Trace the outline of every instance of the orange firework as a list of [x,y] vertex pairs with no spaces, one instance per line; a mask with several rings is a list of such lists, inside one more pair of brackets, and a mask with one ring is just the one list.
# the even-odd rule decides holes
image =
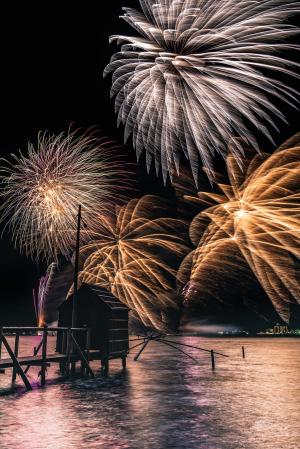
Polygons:
[[207,281],[208,267],[215,265],[218,276],[231,272],[238,283],[242,281],[238,274],[246,262],[264,289],[280,316],[287,322],[290,317],[290,303],[300,303],[299,265],[300,249],[300,133],[280,146],[272,156],[265,154],[257,155],[248,161],[243,172],[231,155],[227,160],[227,167],[230,184],[218,183],[220,193],[199,192],[197,198],[187,197],[187,199],[207,207],[195,217],[190,227],[190,236],[196,247],[195,252],[187,258],[178,276],[185,278],[187,271],[191,268],[190,280],[184,290],[186,300],[192,302],[196,292],[206,292],[213,287],[213,280]]
[[132,200],[118,211],[113,219],[100,217],[101,229],[96,240],[84,246],[81,251],[81,256],[85,261],[80,277],[82,282],[97,284],[108,289],[130,307],[139,317],[144,325],[157,328],[161,330],[169,327],[172,316],[177,314],[179,309],[179,299],[175,291],[176,270],[181,260],[189,251],[187,240],[187,225],[180,220],[166,217],[166,202],[154,195],[147,195],[142,198]]

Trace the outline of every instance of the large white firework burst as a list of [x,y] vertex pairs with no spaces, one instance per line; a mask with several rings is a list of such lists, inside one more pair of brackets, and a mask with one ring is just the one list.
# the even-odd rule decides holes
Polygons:
[[[299,29],[286,22],[289,15],[300,10],[299,1],[268,0],[140,0],[143,13],[131,8],[123,8],[125,12],[122,18],[136,29],[140,37],[129,37],[121,35],[111,36],[111,40],[123,44],[120,51],[113,56],[103,74],[113,72],[111,94],[114,98],[119,121],[125,125],[125,141],[131,133],[138,158],[145,147],[148,170],[154,158],[157,172],[161,165],[164,178],[175,171],[179,172],[179,162],[182,151],[190,161],[194,177],[197,183],[199,161],[211,177],[212,162],[215,152],[225,156],[228,143],[234,135],[242,138],[258,151],[256,140],[249,132],[249,125],[254,126],[272,141],[271,128],[276,128],[274,116],[284,119],[282,112],[271,102],[272,95],[289,104],[295,105],[296,91],[284,82],[269,76],[272,72],[296,77],[295,69],[298,65],[284,58],[278,51],[300,48],[285,39],[297,34]],[[243,149],[237,140],[230,150],[241,164]]]
[[98,214],[108,214],[115,203],[123,197],[120,191],[126,183],[126,177],[122,174],[123,170],[113,154],[114,144],[104,139],[100,140],[91,132],[81,136],[76,131],[57,135],[45,133],[39,133],[36,147],[29,142],[28,147],[28,155],[12,155],[12,162],[5,160],[0,169],[1,191],[3,202],[1,209],[1,221],[6,221],[6,227],[10,227],[15,245],[25,254],[37,259],[42,257],[48,260],[56,261],[59,254],[70,256],[74,248],[78,208],[81,204],[84,226],[81,235],[83,239],[89,238],[95,231],[98,226],[99,220]]

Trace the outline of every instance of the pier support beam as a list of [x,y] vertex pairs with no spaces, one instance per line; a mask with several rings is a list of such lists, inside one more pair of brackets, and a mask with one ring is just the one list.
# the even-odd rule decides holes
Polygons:
[[10,347],[4,335],[2,335],[2,340],[5,347],[9,355],[12,360],[14,367],[19,375],[20,375],[28,391],[33,389],[32,388],[31,385],[27,377],[19,363],[17,358],[15,357],[14,353]]
[[[18,358],[19,346],[19,340],[20,336],[19,332],[16,332],[15,339],[14,353],[16,358]],[[15,367],[13,368],[12,377],[12,382],[13,384],[16,380],[17,372]]]
[[85,354],[84,353],[80,347],[78,343],[74,337],[72,333],[71,335],[72,341],[75,349],[76,349],[83,364],[87,370],[90,375],[94,378],[95,377],[93,372],[91,368],[90,367],[89,362],[86,358]]
[[104,359],[104,361],[102,358],[101,363],[101,374],[105,377],[107,377],[109,372],[109,361],[108,359]]
[[42,357],[41,376],[41,386],[44,386],[45,384],[46,377],[47,363],[47,340],[48,334],[47,327],[44,327],[42,345]]
[[148,344],[150,341],[150,339],[146,339],[142,347],[139,351],[137,355],[134,357],[134,361],[137,361],[140,356],[145,349]]
[[215,369],[215,361],[214,350],[211,350],[211,367],[214,372]]

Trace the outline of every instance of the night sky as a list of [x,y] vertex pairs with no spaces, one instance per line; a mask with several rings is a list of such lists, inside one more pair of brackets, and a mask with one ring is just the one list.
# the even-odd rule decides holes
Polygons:
[[[26,5],[12,5],[1,13],[1,73],[0,94],[2,115],[0,139],[0,155],[5,156],[20,149],[25,152],[28,140],[35,141],[38,130],[49,130],[53,132],[60,132],[67,129],[72,122],[75,127],[87,128],[96,125],[106,135],[122,144],[122,129],[117,129],[113,102],[109,97],[110,77],[103,79],[102,72],[110,57],[117,47],[108,43],[110,34],[134,33],[127,24],[119,19],[122,6],[138,7],[138,0],[111,0],[107,2],[81,2],[79,6],[74,2],[26,2]],[[42,269],[25,257],[21,257],[10,242],[8,233],[4,233],[0,243],[0,322],[7,325],[28,324],[35,324],[32,300],[32,289]],[[147,175],[143,165],[136,168],[139,189],[143,192],[159,193],[163,195],[169,195],[168,189],[164,188],[162,182],[153,175]],[[280,143],[300,129],[300,111],[289,110],[285,105],[284,110],[290,126],[280,123],[281,133],[274,136],[276,143]],[[135,161],[135,154],[129,143],[123,151],[129,161]],[[300,91],[300,83],[294,84]],[[269,144],[268,150],[273,151]]]

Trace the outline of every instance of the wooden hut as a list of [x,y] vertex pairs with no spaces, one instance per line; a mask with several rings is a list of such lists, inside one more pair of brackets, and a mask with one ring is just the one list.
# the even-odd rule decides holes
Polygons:
[[[129,311],[128,307],[121,302],[113,294],[102,288],[89,284],[82,284],[78,292],[77,317],[77,327],[87,327],[91,329],[90,340],[90,351],[99,351],[99,359],[101,363],[103,373],[107,375],[108,369],[108,364],[110,359],[121,358],[123,367],[126,367],[126,359],[129,349],[128,320],[128,315]],[[59,327],[70,327],[72,319],[72,296],[59,307]],[[63,352],[62,344],[62,336],[58,335],[57,344],[57,352]],[[84,348],[86,342],[82,341],[79,345]]]

